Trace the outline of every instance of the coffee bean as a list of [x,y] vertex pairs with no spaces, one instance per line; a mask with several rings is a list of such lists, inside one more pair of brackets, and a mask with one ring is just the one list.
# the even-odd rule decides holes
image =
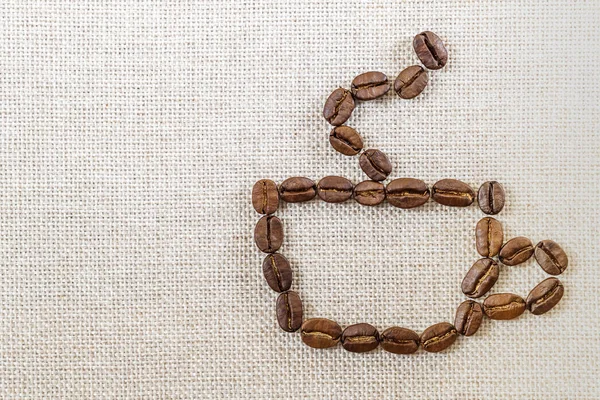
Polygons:
[[292,270],[288,261],[283,255],[276,253],[274,254],[270,254],[266,256],[263,262],[263,272],[265,279],[270,287],[277,292],[285,292],[291,287],[292,279]]
[[559,275],[564,272],[568,265],[568,257],[561,247],[555,242],[551,240],[543,240],[536,245],[535,250],[535,259],[545,272],[551,275]]
[[301,337],[303,342],[307,345],[314,348],[326,348],[335,346],[340,339],[342,332],[341,327],[336,322],[323,318],[315,318],[304,321],[301,327]]
[[390,327],[383,332],[380,336],[381,345],[383,349],[389,352],[397,354],[412,354],[418,350],[420,339],[417,333],[409,329],[398,327]]
[[544,314],[554,307],[561,299],[564,293],[564,288],[560,281],[556,278],[550,277],[538,284],[529,294],[526,300],[527,309],[532,313],[536,315]]
[[462,281],[461,288],[464,294],[470,297],[475,298],[481,297],[489,291],[496,282],[499,276],[499,268],[496,262],[490,258],[482,258],[474,263]]
[[315,182],[305,177],[293,177],[287,179],[279,185],[280,198],[285,201],[292,203],[308,201],[314,198],[317,192]]
[[411,99],[419,95],[425,88],[428,82],[428,76],[425,70],[420,66],[415,65],[407,68],[400,72],[394,83],[394,89],[399,96],[404,99]]
[[351,198],[353,191],[353,184],[348,179],[337,176],[328,176],[320,180],[317,186],[318,196],[323,200],[330,203],[341,203]]
[[457,310],[454,324],[456,328],[457,332],[465,336],[470,336],[476,333],[480,326],[483,318],[483,313],[481,305],[479,303],[472,300],[467,300],[460,305]]
[[383,181],[391,172],[392,166],[389,160],[385,154],[379,150],[375,149],[369,149],[362,153],[360,157],[359,164],[361,168],[369,178],[375,181]]
[[302,324],[303,309],[301,300],[298,294],[292,291],[288,291],[279,295],[276,306],[277,319],[280,326],[284,331],[293,332],[299,329]]
[[417,207],[427,202],[430,196],[430,193],[426,183],[420,180],[411,178],[399,178],[388,183],[386,190],[388,202],[394,206],[406,209]]
[[386,193],[385,188],[383,184],[375,181],[368,180],[362,182],[355,186],[354,191],[354,197],[357,202],[363,205],[372,206],[378,205],[384,201],[386,197]]
[[255,210],[261,214],[272,214],[277,210],[279,203],[279,193],[276,184],[272,180],[264,179],[256,182],[252,190],[252,203]]
[[506,293],[492,294],[484,300],[483,307],[485,313],[490,319],[501,320],[508,320],[516,318],[524,312],[526,308],[525,302],[521,297],[514,294]]
[[372,100],[382,96],[388,92],[390,88],[390,84],[386,75],[380,72],[373,71],[361,74],[354,78],[351,89],[355,98],[361,100]]
[[343,331],[341,339],[342,345],[347,351],[360,353],[371,351],[379,345],[379,335],[376,328],[369,324],[363,323],[353,325],[349,326]]
[[441,39],[435,34],[429,31],[425,31],[414,37],[413,44],[414,49],[418,57],[425,66],[426,67],[431,70],[436,70],[445,66],[448,58],[448,53]]
[[481,185],[478,192],[478,203],[480,208],[485,214],[494,215],[499,213],[503,209],[505,202],[505,193],[503,188],[497,181],[489,181]]
[[351,92],[342,88],[338,88],[331,93],[324,106],[323,113],[324,118],[332,125],[337,126],[341,125],[350,117],[355,106],[355,103]]
[[497,255],[503,243],[503,228],[501,223],[492,217],[484,217],[477,223],[475,232],[476,238],[476,246],[479,254],[485,257],[492,257]]
[[283,240],[283,226],[279,218],[269,215],[261,218],[256,225],[254,233],[254,239],[257,246],[262,252],[269,253],[274,253],[281,247]]
[[332,129],[329,138],[330,143],[334,149],[343,154],[350,156],[358,154],[363,149],[363,142],[361,137],[356,130],[348,126],[339,126]]
[[466,207],[473,203],[475,196],[473,189],[465,183],[454,179],[444,179],[435,183],[432,188],[432,196],[433,200],[443,205],[457,207]]
[[429,352],[439,352],[444,350],[453,344],[458,336],[456,328],[451,324],[446,322],[442,322],[429,327],[421,334],[420,341],[422,348]]
[[524,237],[517,237],[510,240],[504,244],[499,253],[499,260],[506,265],[512,266],[520,264],[528,260],[534,254],[534,248],[532,242],[528,239]]

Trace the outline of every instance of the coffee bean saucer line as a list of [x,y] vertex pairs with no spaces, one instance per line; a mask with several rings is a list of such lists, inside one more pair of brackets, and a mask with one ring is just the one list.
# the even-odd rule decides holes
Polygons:
[[[499,293],[488,296],[482,303],[467,299],[457,307],[454,323],[442,322],[432,325],[420,334],[404,327],[389,327],[381,333],[372,325],[365,323],[351,325],[342,330],[341,326],[332,320],[324,318],[303,319],[303,306],[299,294],[291,290],[292,272],[288,259],[277,252],[283,243],[283,224],[275,214],[281,201],[292,203],[305,202],[317,197],[328,203],[341,203],[353,198],[362,205],[373,206],[386,200],[395,207],[412,208],[425,204],[431,198],[442,205],[465,208],[474,202],[475,194],[470,186],[457,180],[447,179],[436,182],[430,190],[425,182],[411,178],[402,178],[391,181],[386,187],[380,182],[366,181],[354,186],[348,179],[337,176],[327,176],[317,183],[306,177],[292,177],[278,185],[271,180],[264,179],[256,182],[252,190],[252,204],[257,212],[264,215],[255,226],[254,237],[256,246],[267,255],[263,262],[263,273],[268,286],[280,294],[276,302],[276,316],[281,329],[287,332],[300,331],[303,343],[314,348],[329,348],[341,343],[346,350],[359,353],[373,350],[380,345],[386,351],[398,354],[412,354],[420,347],[429,352],[440,352],[451,346],[459,335],[470,336],[477,332],[485,316],[491,319],[504,320],[518,318],[527,308],[532,314],[539,315],[549,311],[561,300],[565,288],[557,278],[550,277],[533,288],[526,299],[512,293]],[[476,250],[483,258],[475,262],[466,275],[461,286],[463,293],[470,298],[480,298],[493,287],[499,276],[498,263],[492,258],[497,256],[499,262],[509,266],[521,264],[533,256],[544,271],[552,275],[560,275],[568,267],[568,258],[560,246],[551,240],[544,240],[534,246],[528,238],[514,237],[503,244],[503,228],[499,221],[491,217],[485,217],[478,222],[475,229]],[[497,214],[504,207],[504,190],[498,182],[493,181],[482,184],[477,195],[480,209],[487,214]]]

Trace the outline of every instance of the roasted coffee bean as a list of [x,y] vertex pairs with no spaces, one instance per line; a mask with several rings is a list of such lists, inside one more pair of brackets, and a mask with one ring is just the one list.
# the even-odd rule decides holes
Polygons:
[[361,137],[356,130],[348,126],[339,126],[332,129],[329,138],[330,143],[334,149],[343,154],[350,156],[358,154],[363,149],[363,142]]
[[527,309],[532,313],[536,315],[544,314],[554,307],[561,299],[564,293],[564,288],[560,281],[556,278],[550,277],[538,284],[529,294],[526,300]]
[[457,207],[466,207],[473,203],[475,196],[473,189],[465,183],[454,179],[444,179],[435,183],[432,188],[432,196],[433,200],[443,205]]
[[277,292],[284,292],[290,289],[292,281],[292,270],[288,261],[283,255],[277,253],[273,254],[270,254],[266,256],[263,262],[263,273],[266,281],[273,290]]
[[543,240],[536,245],[535,250],[535,259],[545,272],[551,275],[559,275],[564,272],[568,265],[568,257],[561,247],[555,242],[551,240]]
[[510,240],[504,244],[499,253],[499,260],[506,265],[512,266],[520,264],[528,260],[534,254],[534,248],[532,242],[528,239],[524,237],[517,237]]
[[354,197],[357,202],[363,205],[372,206],[377,205],[381,203],[385,200],[386,196],[385,186],[382,183],[374,181],[368,180],[362,182],[355,186],[354,191]]
[[420,180],[411,178],[399,178],[388,183],[386,190],[388,202],[394,206],[406,209],[420,206],[427,202],[430,196],[430,193],[426,183]]
[[380,336],[381,345],[383,349],[389,352],[397,354],[412,354],[418,350],[420,339],[417,333],[409,329],[398,327],[392,327],[385,330]]
[[477,223],[475,232],[477,252],[484,257],[492,257],[497,255],[503,243],[503,232],[502,223],[491,217],[485,217]]
[[255,210],[261,214],[272,214],[277,210],[279,203],[279,193],[276,184],[272,180],[264,179],[256,182],[252,190],[252,203]]
[[508,320],[513,319],[521,315],[525,311],[526,307],[525,301],[521,297],[514,294],[506,293],[492,294],[484,300],[483,307],[485,313],[490,319],[501,320]]
[[283,240],[283,226],[279,218],[269,215],[261,218],[256,225],[254,233],[254,239],[257,246],[262,252],[269,253],[274,253],[281,247]]
[[441,39],[435,34],[429,31],[425,31],[414,37],[413,44],[414,49],[418,57],[425,66],[426,67],[431,70],[436,70],[445,66],[448,58],[448,53]]
[[386,75],[380,72],[373,71],[361,74],[354,78],[351,89],[355,98],[361,100],[372,100],[382,96],[388,92],[391,86]]
[[320,180],[317,186],[318,195],[323,201],[331,203],[341,203],[351,198],[353,191],[353,184],[348,179],[337,176],[328,176]]
[[301,337],[303,342],[307,345],[314,348],[326,348],[335,346],[340,339],[342,332],[341,327],[336,322],[323,318],[315,318],[304,321],[301,327]]
[[496,262],[490,258],[482,258],[474,263],[462,281],[461,288],[464,294],[470,297],[475,298],[481,297],[489,291],[496,282],[499,276],[499,268]]
[[478,203],[480,208],[485,214],[494,215],[499,213],[503,209],[505,202],[505,193],[502,185],[495,181],[488,181],[481,185],[478,192]]
[[465,336],[470,336],[476,333],[480,326],[483,318],[483,313],[481,305],[479,303],[472,300],[467,300],[460,304],[457,310],[454,324],[456,328],[457,332]]
[[420,341],[422,348],[429,352],[439,352],[444,350],[454,343],[458,335],[456,328],[451,324],[446,322],[442,322],[429,327],[421,334]]
[[343,331],[341,339],[342,345],[346,350],[359,353],[371,351],[379,345],[379,334],[376,328],[369,324],[363,323],[353,325],[349,326]]
[[379,150],[375,149],[369,149],[362,153],[360,157],[359,164],[361,168],[369,178],[375,181],[382,181],[391,173],[392,167],[391,163],[385,154]]
[[404,99],[411,99],[419,95],[425,88],[428,82],[428,76],[425,70],[420,66],[415,65],[407,68],[400,72],[394,83],[394,89],[399,96]]
[[314,198],[317,192],[315,182],[305,177],[293,177],[287,179],[279,185],[280,198],[285,201],[292,203],[308,201]]
[[337,126],[341,125],[350,117],[355,106],[355,103],[351,92],[342,88],[338,88],[331,93],[324,106],[323,113],[324,118],[332,125]]
[[276,311],[278,323],[283,330],[289,332],[293,332],[299,329],[302,324],[303,309],[301,300],[298,294],[292,291],[288,291],[279,295],[277,300]]

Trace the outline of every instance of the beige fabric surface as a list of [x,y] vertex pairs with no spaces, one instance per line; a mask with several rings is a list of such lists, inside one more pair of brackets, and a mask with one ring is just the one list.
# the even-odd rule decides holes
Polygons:
[[[599,242],[600,174],[600,3],[596,1],[398,1],[394,0],[226,1],[3,1],[0,7],[0,398],[259,398],[600,399],[600,246]],[[445,353],[399,356],[379,350],[358,356],[337,348],[318,352],[303,345],[298,335],[280,331],[274,317],[275,293],[263,282],[260,255],[251,237],[258,216],[249,203],[252,184],[261,178],[345,176],[357,183],[364,179],[356,158],[338,155],[327,142],[329,127],[320,114],[328,93],[363,71],[380,70],[394,78],[402,68],[418,62],[411,48],[412,36],[425,29],[436,31],[448,45],[448,67],[430,74],[430,84],[419,98],[407,102],[391,94],[380,100],[360,104],[348,123],[361,131],[368,147],[380,148],[393,160],[393,177],[410,176],[432,183],[446,177],[464,180],[475,188],[490,178],[502,182],[507,192],[507,206],[499,216],[507,235],[556,240],[567,252],[571,265],[561,277],[567,291],[560,305],[544,316],[527,314],[513,321],[486,321],[475,337],[461,338]],[[455,210],[432,203],[408,212],[385,205],[369,209],[352,202],[337,206],[315,201],[305,204],[280,206],[286,237],[282,251],[292,262],[295,289],[303,296],[305,317],[329,317],[344,326],[367,321],[382,330],[395,324],[421,331],[433,323],[453,320],[455,307],[465,299],[459,288],[463,275],[477,258],[472,231],[482,214],[476,206]],[[494,292],[510,291],[523,296],[546,275],[532,259],[522,266],[503,267]]]

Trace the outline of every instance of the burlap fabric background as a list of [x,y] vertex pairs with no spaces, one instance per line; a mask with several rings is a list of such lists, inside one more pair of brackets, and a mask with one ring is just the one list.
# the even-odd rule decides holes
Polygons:
[[[599,335],[600,79],[600,4],[596,1],[268,1],[3,1],[0,10],[0,398],[295,398],[592,399],[600,397]],[[327,142],[329,127],[319,114],[330,91],[366,70],[382,70],[394,78],[401,69],[417,61],[411,47],[412,36],[425,29],[434,30],[446,41],[451,60],[445,69],[430,74],[430,84],[418,99],[406,102],[393,95],[358,107],[349,123],[364,135],[367,146],[382,149],[394,163],[392,177],[413,176],[431,183],[450,176],[477,186],[490,178],[504,183],[508,204],[499,217],[508,235],[557,240],[570,256],[570,268],[561,276],[567,292],[557,308],[542,317],[525,314],[515,321],[487,321],[473,338],[460,338],[448,353],[398,356],[380,350],[359,356],[338,348],[319,352],[302,345],[299,335],[280,331],[273,316],[276,296],[262,280],[262,256],[253,245],[252,232],[258,217],[250,205],[250,187],[259,178],[346,176],[356,183],[364,179],[355,158],[334,153]],[[293,263],[294,285],[304,301],[306,317],[325,316],[345,325],[366,321],[381,329],[397,324],[419,331],[436,322],[453,320],[455,308],[464,298],[459,288],[463,274],[477,258],[472,229],[482,214],[476,206],[453,210],[432,203],[408,212],[385,205],[370,209],[352,202],[336,205],[315,202],[280,207],[286,236],[282,251]],[[533,260],[519,267],[503,267],[494,292],[510,291],[523,295],[546,276]]]

